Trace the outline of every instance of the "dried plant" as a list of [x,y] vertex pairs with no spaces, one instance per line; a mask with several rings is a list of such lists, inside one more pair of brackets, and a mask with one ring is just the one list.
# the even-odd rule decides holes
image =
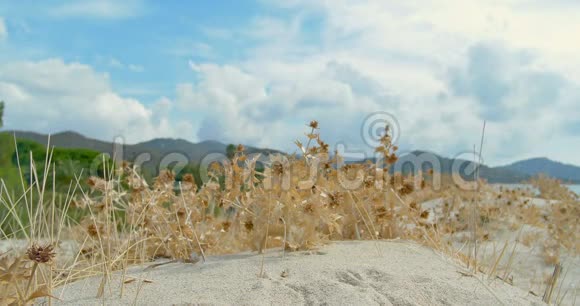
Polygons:
[[[267,248],[280,248],[286,251],[309,250],[334,240],[371,240],[401,238],[417,241],[473,265],[480,258],[471,258],[457,251],[451,244],[453,239],[470,239],[468,222],[476,222],[478,241],[493,240],[495,232],[500,228],[518,229],[524,224],[546,228],[552,244],[545,248],[556,253],[560,247],[578,251],[580,206],[575,198],[560,195],[558,204],[542,208],[531,204],[526,191],[494,190],[483,184],[479,193],[461,190],[444,175],[442,191],[435,188],[424,177],[433,177],[435,173],[390,174],[389,169],[397,160],[397,148],[393,143],[387,127],[377,150],[382,156],[382,164],[366,163],[344,164],[341,156],[335,152],[331,157],[328,144],[322,140],[319,122],[313,121],[308,124],[306,145],[296,140],[301,156],[270,155],[265,159],[263,172],[256,170],[259,157],[246,155],[244,146],[238,145],[228,163],[213,163],[209,172],[210,180],[198,188],[192,175],[186,175],[177,183],[175,173],[163,169],[151,184],[141,176],[138,167],[125,163],[117,169],[108,169],[103,177],[91,177],[88,181],[89,190],[81,190],[78,196],[70,197],[60,216],[66,216],[66,209],[73,205],[86,215],[77,223],[63,217],[54,222],[37,222],[33,229],[20,229],[31,234],[29,238],[41,242],[42,230],[52,233],[47,241],[59,241],[63,235],[78,241],[79,248],[74,261],[57,269],[59,251],[56,244],[32,244],[26,253],[9,260],[0,256],[0,277],[7,301],[26,302],[30,292],[45,292],[49,295],[53,287],[90,275],[102,275],[99,293],[103,294],[110,274],[116,270],[124,270],[131,264],[145,263],[161,257],[184,262],[195,262],[206,255],[235,253],[250,250],[260,252]],[[485,271],[509,280],[510,268],[500,265],[501,258],[512,260],[515,247],[510,250],[505,246]],[[48,270],[49,279],[32,283],[37,265]],[[560,189],[550,180],[548,188],[540,189],[546,197]],[[439,206],[426,208],[421,203],[441,199]],[[531,244],[536,238],[524,235],[524,244]],[[473,201],[477,201],[477,218],[473,218]],[[42,214],[31,209],[33,215],[39,218]]]
[[49,263],[54,259],[55,255],[54,248],[50,245],[41,246],[34,244],[26,250],[26,254],[29,260],[33,261],[36,264],[45,264]]

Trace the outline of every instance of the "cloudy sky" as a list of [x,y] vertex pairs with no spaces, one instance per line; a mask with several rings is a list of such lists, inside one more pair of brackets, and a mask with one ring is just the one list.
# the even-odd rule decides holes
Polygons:
[[483,159],[491,166],[529,157],[543,156],[580,165],[580,2],[576,0],[426,1],[346,0],[170,1],[111,0],[65,1],[0,1],[0,100],[6,101],[5,129],[30,130],[47,133],[72,130],[107,141],[120,134],[129,144],[157,137],[183,138],[194,142],[208,139],[294,150],[292,141],[305,135],[307,121],[314,119],[320,121],[322,138],[333,145],[344,144],[349,151],[366,150],[376,122],[397,120],[400,147],[404,150],[424,149],[452,157],[472,149],[479,140],[484,119],[487,125]]

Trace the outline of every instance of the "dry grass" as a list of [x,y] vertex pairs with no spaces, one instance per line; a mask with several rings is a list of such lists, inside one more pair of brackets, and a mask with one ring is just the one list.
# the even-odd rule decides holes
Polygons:
[[530,232],[522,235],[522,238],[520,239],[520,243],[529,248],[533,246],[540,238],[540,233],[534,232]]
[[[54,201],[45,201],[43,184],[34,182],[20,200],[0,196],[3,205],[11,209],[18,205],[27,205],[33,225],[14,230],[24,234],[30,242],[29,255],[14,252],[0,255],[0,304],[25,304],[36,298],[50,296],[52,289],[84,277],[102,276],[98,295],[104,297],[112,272],[126,269],[129,265],[150,262],[157,258],[194,263],[211,254],[227,254],[250,250],[260,252],[267,248],[280,248],[283,252],[312,249],[334,240],[373,240],[398,238],[414,240],[457,258],[495,277],[509,280],[511,262],[515,248],[507,245],[499,250],[492,264],[486,267],[477,264],[479,257],[465,256],[451,245],[450,238],[464,235],[473,242],[493,239],[493,234],[499,227],[518,228],[523,224],[547,227],[556,246],[578,251],[580,207],[575,199],[560,196],[561,201],[546,211],[530,204],[526,192],[497,190],[483,184],[481,192],[463,191],[443,177],[443,190],[435,190],[420,172],[413,176],[389,175],[388,168],[397,160],[396,149],[387,133],[377,150],[384,158],[384,165],[369,163],[341,165],[340,155],[329,156],[328,146],[320,137],[318,123],[311,122],[306,144],[295,141],[303,156],[268,156],[263,172],[256,171],[258,159],[244,154],[244,148],[240,146],[229,166],[213,164],[208,174],[211,180],[198,189],[192,176],[186,176],[177,184],[173,172],[163,171],[150,186],[139,173],[139,169],[126,163],[116,169],[109,169],[104,178],[93,177],[89,179],[90,190],[80,190],[81,197],[66,197],[64,206],[59,209]],[[66,238],[78,241],[78,249],[70,260],[58,261],[63,252],[58,243]],[[87,217],[77,223],[65,217],[70,205],[88,211]],[[445,204],[431,210],[422,208],[422,201],[443,198]],[[42,241],[53,246],[57,261],[48,255],[47,248],[39,250],[36,244]],[[557,195],[555,184],[549,182],[545,196]],[[473,237],[468,236],[470,223],[478,230]],[[81,186],[79,181],[71,183],[71,194]],[[524,236],[525,245],[531,243],[535,237]],[[508,265],[501,265],[503,257],[508,259]],[[315,173],[310,172],[313,164],[317,164]],[[2,233],[3,238],[12,238],[8,233]]]

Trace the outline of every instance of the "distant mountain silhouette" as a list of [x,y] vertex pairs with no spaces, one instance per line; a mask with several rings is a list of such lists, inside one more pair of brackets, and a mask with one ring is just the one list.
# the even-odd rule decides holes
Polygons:
[[519,161],[506,166],[498,167],[495,169],[502,169],[514,171],[533,176],[543,173],[548,176],[560,179],[565,182],[576,183],[580,183],[580,167],[555,161],[543,157],[541,158],[535,158]]
[[[135,144],[125,144],[123,147],[123,160],[134,162],[136,158],[143,154],[150,154],[150,160],[143,164],[143,168],[157,173],[157,168],[163,158],[171,153],[179,153],[186,156],[190,164],[199,164],[204,157],[211,153],[220,153],[225,154],[227,145],[217,141],[204,141],[197,143],[192,143],[182,139],[160,138]],[[107,142],[86,137],[76,132],[67,131],[59,133],[50,136],[50,146],[62,148],[78,148],[94,150],[103,153],[107,153],[113,156],[114,150],[114,146],[112,142]],[[16,136],[17,139],[22,139],[31,140],[43,144],[48,144],[48,135],[38,133],[21,131],[6,131],[5,133]],[[246,146],[246,153],[283,153],[278,150],[257,148],[250,146]]]
[[[108,152],[112,147],[111,143],[106,142],[94,139],[88,138],[76,132],[70,131],[58,133],[50,136],[50,145],[53,146],[63,148],[75,148],[90,149],[101,152]],[[16,139],[22,139],[31,140],[44,145],[48,144],[48,135],[33,132],[21,131],[6,131],[5,134],[16,135]]]
[[[412,152],[400,155],[398,160],[391,169],[391,172],[398,171],[405,173],[415,172],[419,169],[414,169],[413,167],[421,165],[422,171],[426,172],[431,168],[444,174],[449,174],[453,172],[458,173],[466,180],[472,180],[474,176],[473,170],[475,169],[473,161],[459,159],[454,159],[443,157],[434,153],[423,151],[412,151]],[[491,183],[519,183],[529,179],[531,175],[509,169],[490,167],[481,164],[479,171],[479,176]],[[454,162],[457,168],[453,168]]]
[[[142,153],[148,153],[152,156],[150,160],[142,165],[157,174],[157,168],[164,156],[170,153],[180,153],[185,155],[190,163],[197,164],[206,156],[211,153],[225,153],[227,145],[218,141],[208,140],[197,143],[193,143],[182,139],[160,138],[135,144],[128,144],[123,146],[123,159],[132,162]],[[482,165],[480,169],[480,177],[491,183],[519,183],[542,173],[569,183],[580,183],[580,167],[561,163],[544,158],[536,158],[516,162],[507,166],[493,167]],[[104,153],[113,154],[113,143],[89,138],[75,132],[67,131],[51,135],[50,140],[51,146],[65,148],[78,148],[89,149]],[[28,139],[43,144],[48,144],[48,135],[23,131],[8,131],[2,133],[15,134],[18,139]],[[410,154],[402,155],[396,166],[406,171],[411,171],[409,168],[415,157],[428,152],[422,151],[414,151]],[[451,173],[454,160],[432,153],[428,153],[439,161],[442,173]],[[472,177],[471,171],[463,171],[468,167],[473,166],[470,161],[458,160],[460,173],[466,178]],[[284,153],[277,150],[246,146],[246,153]]]

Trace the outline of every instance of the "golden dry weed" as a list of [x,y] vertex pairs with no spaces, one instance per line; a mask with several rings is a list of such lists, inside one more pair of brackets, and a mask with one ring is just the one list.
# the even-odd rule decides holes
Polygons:
[[[376,151],[381,153],[385,163],[379,167],[373,163],[344,164],[339,154],[330,157],[328,144],[321,139],[319,122],[311,121],[305,146],[300,140],[295,142],[301,152],[301,157],[273,155],[267,157],[263,171],[257,171],[257,158],[245,155],[245,148],[240,144],[231,158],[231,164],[213,163],[209,172],[210,180],[198,188],[192,175],[186,175],[177,183],[175,174],[164,169],[150,185],[140,175],[137,168],[127,163],[104,178],[90,177],[88,183],[91,189],[70,200],[75,207],[89,212],[83,220],[59,230],[78,241],[80,246],[76,260],[69,268],[53,274],[55,284],[62,284],[89,275],[103,275],[102,289],[112,271],[126,269],[128,265],[149,262],[160,257],[187,262],[211,254],[227,254],[250,250],[261,252],[266,248],[280,248],[287,251],[309,250],[333,240],[371,240],[400,238],[414,240],[472,264],[477,260],[461,254],[451,245],[451,240],[465,234],[472,216],[473,203],[477,200],[477,237],[479,241],[492,240],[497,229],[505,226],[517,228],[524,224],[548,228],[550,244],[545,247],[546,263],[557,263],[560,246],[578,253],[580,205],[571,195],[561,195],[562,191],[557,182],[542,178],[534,182],[545,197],[558,197],[558,203],[544,210],[529,202],[530,194],[522,191],[494,190],[485,184],[475,198],[473,192],[462,190],[443,175],[440,189],[427,179],[439,175],[431,170],[424,175],[420,171],[414,174],[389,173],[390,166],[398,160],[396,146],[392,144],[388,128]],[[25,287],[7,287],[10,280],[30,281],[32,268],[18,257],[12,262],[0,257],[0,280],[12,302],[27,300]],[[55,255],[51,246],[33,245],[25,255],[36,264],[50,263]],[[442,199],[441,206],[428,209],[421,206],[425,201]],[[499,275],[499,259],[486,270]],[[523,236],[524,245],[534,243],[535,237]],[[504,272],[503,279],[510,280],[508,268]],[[316,163],[316,173],[311,172]]]

